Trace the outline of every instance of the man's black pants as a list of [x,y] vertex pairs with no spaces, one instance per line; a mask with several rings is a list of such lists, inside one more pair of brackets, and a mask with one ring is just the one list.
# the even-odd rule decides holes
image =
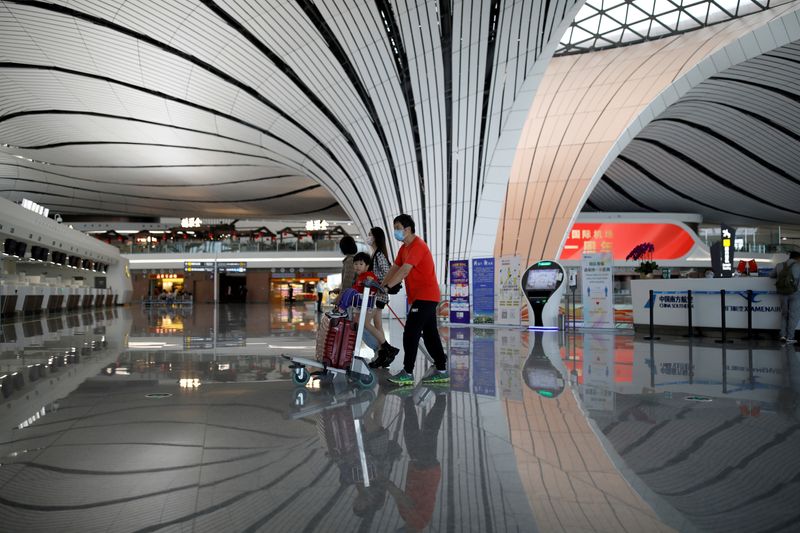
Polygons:
[[408,373],[412,373],[414,369],[420,337],[424,340],[425,347],[433,359],[437,370],[445,370],[447,366],[447,360],[439,334],[436,313],[438,302],[421,300],[415,300],[410,307],[403,336],[404,358],[404,368]]

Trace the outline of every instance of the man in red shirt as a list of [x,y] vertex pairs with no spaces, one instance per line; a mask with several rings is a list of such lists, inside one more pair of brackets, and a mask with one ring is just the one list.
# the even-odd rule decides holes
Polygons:
[[[435,369],[422,380],[423,383],[448,383],[447,360],[438,331],[436,312],[440,299],[439,286],[435,271],[432,255],[426,243],[415,234],[415,223],[409,215],[401,214],[394,219],[394,237],[403,243],[398,252],[394,263],[382,281],[382,286],[391,287],[406,279],[406,291],[410,306],[403,336],[404,358],[404,369],[388,380],[400,386],[414,385],[413,374],[420,336],[424,339],[425,346],[434,361]],[[381,366],[388,367],[394,357],[381,360]]]

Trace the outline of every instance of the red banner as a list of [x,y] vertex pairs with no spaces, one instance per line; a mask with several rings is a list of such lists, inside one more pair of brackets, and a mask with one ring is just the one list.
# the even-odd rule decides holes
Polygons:
[[623,261],[633,248],[644,242],[654,243],[653,261],[678,259],[686,255],[694,245],[694,238],[689,232],[677,225],[665,223],[575,223],[571,229],[560,257],[561,260],[580,260],[583,252],[591,253],[598,252],[611,252],[615,261]]

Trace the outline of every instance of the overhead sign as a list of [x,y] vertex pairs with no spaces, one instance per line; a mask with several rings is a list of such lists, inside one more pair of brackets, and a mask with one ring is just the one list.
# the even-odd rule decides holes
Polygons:
[[214,272],[214,262],[184,262],[184,272]]
[[181,219],[181,228],[199,228],[202,224],[202,220],[197,217],[189,217]]
[[223,273],[243,273],[247,271],[247,262],[221,262],[217,264],[217,268],[218,272]]
[[602,252],[611,253],[615,261],[625,261],[628,254],[634,247],[643,242],[650,242],[654,244],[654,261],[663,260],[680,259],[690,252],[696,241],[691,233],[679,225],[667,223],[575,223],[571,229],[560,257],[561,260],[581,260],[582,253],[595,253]]
[[328,226],[328,222],[325,220],[308,220],[305,225],[305,229],[309,231],[323,231],[327,230]]
[[733,271],[733,262],[734,248],[733,246],[735,233],[734,229],[722,223],[721,228],[721,273],[722,277],[732,277]]

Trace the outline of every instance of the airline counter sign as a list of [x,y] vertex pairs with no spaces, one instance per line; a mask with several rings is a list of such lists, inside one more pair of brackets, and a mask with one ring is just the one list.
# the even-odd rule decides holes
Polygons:
[[721,227],[721,259],[722,277],[732,277],[733,269],[733,258],[734,250],[733,246],[734,238],[734,230],[728,226],[723,224]]

